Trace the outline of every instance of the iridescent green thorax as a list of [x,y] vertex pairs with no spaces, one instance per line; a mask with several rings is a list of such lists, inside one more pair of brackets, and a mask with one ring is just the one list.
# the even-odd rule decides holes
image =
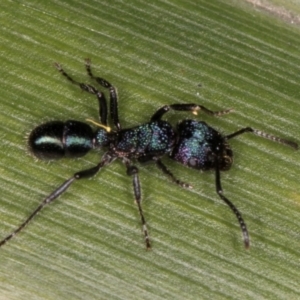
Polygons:
[[157,121],[143,124],[139,126],[119,131],[116,135],[115,140],[112,146],[114,152],[121,156],[132,157],[137,157],[146,156],[150,154],[153,156],[154,154],[158,155],[162,155],[170,152],[174,143],[174,138],[175,134],[170,124],[164,121]]

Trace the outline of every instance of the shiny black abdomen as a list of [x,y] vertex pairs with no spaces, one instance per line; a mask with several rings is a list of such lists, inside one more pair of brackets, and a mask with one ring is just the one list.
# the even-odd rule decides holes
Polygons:
[[86,154],[93,146],[93,139],[94,135],[93,131],[89,125],[85,123],[71,120],[65,122],[59,121],[51,121],[38,126],[30,133],[28,140],[30,151],[38,158],[45,160],[58,159],[64,157],[80,157]]

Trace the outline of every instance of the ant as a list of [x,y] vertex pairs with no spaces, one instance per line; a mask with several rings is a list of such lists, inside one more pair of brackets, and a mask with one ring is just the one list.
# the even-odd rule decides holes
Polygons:
[[249,249],[250,241],[248,230],[240,212],[229,199],[225,197],[221,186],[220,171],[225,171],[231,168],[233,161],[233,153],[227,141],[244,133],[249,132],[261,137],[298,149],[297,143],[268,134],[250,127],[246,127],[228,135],[223,135],[204,122],[186,119],[178,123],[175,130],[170,123],[161,119],[169,110],[191,112],[195,115],[200,110],[209,115],[220,116],[229,113],[231,109],[220,111],[212,111],[201,105],[193,104],[178,104],[166,105],[157,110],[151,117],[149,122],[130,128],[122,129],[119,121],[118,110],[118,98],[116,88],[104,79],[93,75],[88,58],[85,65],[88,75],[100,85],[109,90],[110,100],[110,117],[114,127],[113,131],[107,124],[108,111],[107,102],[104,94],[91,85],[78,82],[68,75],[60,65],[56,63],[55,65],[59,72],[69,81],[84,91],[97,96],[99,106],[99,117],[100,123],[88,120],[99,128],[95,131],[88,124],[74,120],[62,121],[53,121],[42,124],[33,129],[28,138],[29,149],[33,155],[42,160],[52,160],[64,157],[74,158],[83,156],[92,149],[107,149],[98,164],[91,168],[77,172],[46,197],[27,219],[14,231],[0,242],[1,247],[23,229],[35,216],[41,210],[65,192],[72,183],[80,179],[92,177],[115,160],[120,159],[126,167],[127,175],[132,177],[134,196],[140,216],[145,240],[146,248],[150,250],[151,246],[145,218],[143,214],[140,181],[138,175],[139,171],[133,162],[136,161],[140,163],[152,162],[175,183],[184,188],[192,188],[190,185],[179,180],[172,173],[163,163],[160,159],[166,154],[172,159],[186,166],[203,171],[214,170],[216,191],[219,196],[230,208],[237,218],[242,231],[245,247]]

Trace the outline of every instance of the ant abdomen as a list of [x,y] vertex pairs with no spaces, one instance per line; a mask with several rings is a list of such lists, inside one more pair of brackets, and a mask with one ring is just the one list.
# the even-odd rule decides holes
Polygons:
[[82,122],[71,120],[65,122],[61,121],[51,121],[37,126],[30,134],[28,140],[29,148],[32,154],[36,157],[43,160],[51,160],[66,157],[70,157],[72,158],[84,156],[87,152],[93,148],[93,140],[94,134],[92,128],[87,124]]
[[169,110],[190,112],[194,114],[200,111],[212,116],[220,116],[228,113],[232,110],[212,111],[203,106],[192,103],[178,103],[162,106],[150,117],[150,121],[137,126],[123,129],[119,121],[117,91],[109,82],[102,78],[94,76],[91,70],[90,61],[86,60],[86,69],[89,76],[103,87],[109,90],[110,98],[110,118],[114,126],[113,130],[107,125],[108,107],[104,94],[92,86],[75,80],[65,72],[59,64],[55,64],[60,73],[69,81],[84,91],[96,96],[99,104],[99,123],[92,120],[87,120],[98,127],[94,132],[88,124],[82,122],[70,120],[65,122],[59,121],[48,122],[38,126],[29,135],[28,142],[31,153],[38,158],[45,160],[58,159],[64,157],[74,158],[83,156],[92,148],[98,150],[106,148],[105,152],[96,166],[75,173],[45,198],[26,220],[10,234],[0,241],[0,247],[25,228],[25,227],[44,207],[52,202],[65,192],[73,182],[85,178],[89,178],[95,175],[102,169],[118,159],[122,161],[126,168],[127,174],[132,177],[132,183],[135,201],[138,207],[146,248],[150,249],[151,245],[145,217],[143,213],[141,191],[138,168],[133,164],[137,162],[143,163],[149,161],[154,162],[158,168],[176,184],[185,188],[191,188],[189,184],[178,180],[160,159],[165,155],[182,164],[201,171],[215,170],[215,187],[218,195],[229,207],[236,217],[242,231],[245,248],[250,248],[250,239],[246,224],[240,212],[230,200],[225,197],[221,184],[221,171],[229,170],[233,161],[233,153],[227,141],[244,133],[250,133],[293,148],[298,150],[298,143],[269,134],[251,127],[244,127],[228,135],[223,135],[204,122],[189,119],[181,121],[175,130],[171,124],[161,119]]

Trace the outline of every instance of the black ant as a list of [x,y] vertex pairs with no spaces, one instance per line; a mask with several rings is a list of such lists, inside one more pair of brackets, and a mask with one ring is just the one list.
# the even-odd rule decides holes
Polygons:
[[155,163],[158,168],[174,182],[178,185],[185,188],[192,188],[189,184],[182,182],[176,178],[162,162],[160,158],[166,154],[172,159],[192,168],[204,171],[209,170],[215,170],[216,193],[229,206],[236,216],[240,225],[243,235],[245,247],[249,248],[250,242],[247,227],[238,209],[225,197],[221,186],[220,171],[225,171],[230,169],[233,162],[233,153],[227,141],[244,133],[249,132],[267,139],[298,149],[298,145],[293,142],[247,127],[228,135],[223,135],[204,122],[192,120],[186,120],[179,122],[175,130],[167,121],[162,120],[163,115],[171,110],[178,111],[187,111],[196,114],[200,110],[212,116],[218,116],[229,113],[231,109],[215,112],[196,104],[175,104],[163,106],[154,113],[148,122],[132,128],[122,129],[119,121],[118,110],[118,99],[116,90],[109,82],[102,78],[94,76],[91,70],[90,61],[86,59],[86,68],[88,75],[103,87],[109,90],[110,100],[110,117],[115,129],[111,130],[107,123],[108,110],[105,95],[91,85],[77,82],[65,72],[59,64],[54,64],[60,73],[72,83],[80,87],[83,91],[96,95],[99,103],[99,115],[100,123],[90,121],[99,128],[94,132],[89,124],[72,120],[64,121],[51,121],[38,126],[30,134],[28,140],[30,151],[38,158],[45,160],[57,159],[67,157],[73,158],[82,156],[92,149],[107,149],[100,161],[96,166],[76,173],[45,198],[32,214],[14,231],[0,242],[0,247],[22,230],[43,207],[53,201],[67,190],[72,183],[77,180],[94,176],[100,170],[117,159],[121,159],[127,169],[127,175],[132,177],[134,195],[140,215],[147,249],[151,248],[149,236],[141,203],[141,190],[137,167],[132,163],[136,161],[143,163],[151,161]]

